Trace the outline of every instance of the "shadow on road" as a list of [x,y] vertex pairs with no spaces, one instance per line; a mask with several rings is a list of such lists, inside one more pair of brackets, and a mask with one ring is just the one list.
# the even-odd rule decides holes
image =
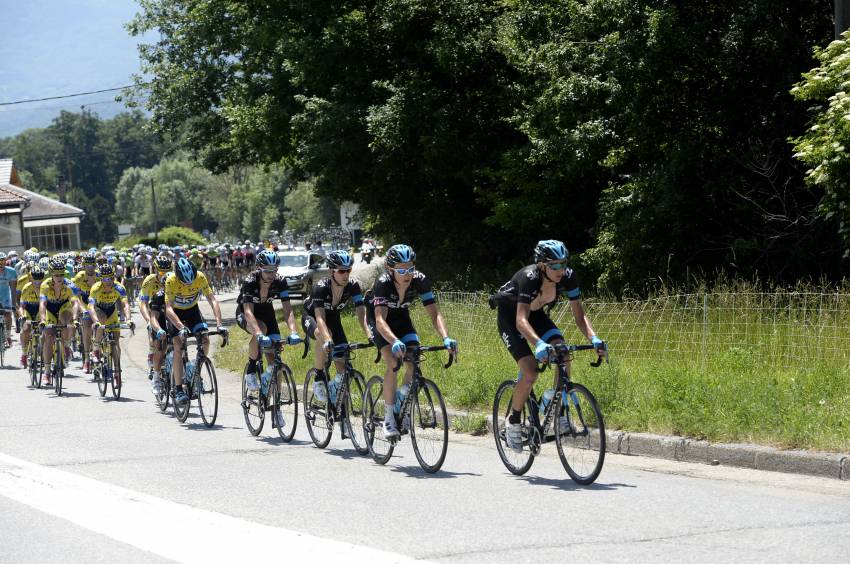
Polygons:
[[123,396],[116,400],[110,396],[112,395],[108,395],[101,398],[105,401],[116,401],[120,403],[141,403],[145,400],[136,399]]
[[[566,491],[587,490],[593,491],[596,490],[606,491],[615,490],[622,488],[635,488],[638,486],[629,484],[613,483],[607,484],[596,482],[589,485],[582,485],[578,484],[568,477],[559,479],[546,478],[537,476],[520,476],[519,479],[523,480],[533,485],[548,486],[557,489]],[[511,476],[510,473],[505,475]]]
[[325,449],[324,451],[326,454],[340,458],[344,460],[352,460],[361,459],[368,460],[370,455],[361,455],[353,448],[342,449],[338,448],[334,448],[332,449]]
[[481,474],[466,472],[455,472],[443,470],[438,471],[432,474],[427,473],[420,466],[390,466],[390,471],[404,474],[411,478],[424,479],[443,479],[456,478],[462,476],[468,476],[481,477]]
[[312,444],[312,442],[308,441],[301,440],[293,438],[291,441],[287,442],[283,441],[280,437],[270,436],[265,436],[263,437],[258,437],[256,440],[263,443],[274,446],[299,445],[305,445]]
[[[77,392],[67,392],[63,390],[61,398],[62,397],[66,397],[70,398],[79,397],[91,397],[91,395],[89,394]],[[60,397],[53,394],[51,397],[55,398]]]

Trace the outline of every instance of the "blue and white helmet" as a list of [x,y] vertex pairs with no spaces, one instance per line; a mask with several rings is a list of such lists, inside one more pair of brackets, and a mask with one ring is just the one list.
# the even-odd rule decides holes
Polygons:
[[194,264],[192,264],[187,258],[183,257],[177,261],[175,268],[175,274],[180,282],[187,285],[193,283],[197,274],[197,270]]
[[385,261],[387,265],[391,267],[401,263],[411,263],[415,261],[416,254],[410,246],[403,244],[396,244],[389,248],[386,254]]
[[280,261],[279,256],[274,251],[270,250],[265,250],[257,254],[255,261],[256,265],[260,268],[273,267],[277,267]]
[[537,244],[534,250],[534,258],[535,262],[542,262],[567,260],[569,255],[568,251],[563,242],[556,240],[540,240]]
[[333,269],[344,268],[352,268],[353,261],[351,256],[346,250],[336,250],[327,254],[326,258],[329,268]]

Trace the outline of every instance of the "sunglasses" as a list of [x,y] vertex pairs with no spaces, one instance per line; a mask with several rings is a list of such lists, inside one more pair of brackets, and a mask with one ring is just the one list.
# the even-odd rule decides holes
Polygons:
[[411,267],[407,268],[393,268],[393,269],[397,274],[402,275],[414,274],[416,271],[415,265]]
[[266,273],[276,273],[277,271],[277,267],[263,267],[262,269],[261,267],[261,272]]
[[113,278],[111,277],[104,277],[99,280],[102,282],[112,283],[113,282]]
[[566,268],[567,262],[568,261],[557,261],[553,262],[548,262],[544,264],[549,268],[553,270],[561,270],[565,268]]

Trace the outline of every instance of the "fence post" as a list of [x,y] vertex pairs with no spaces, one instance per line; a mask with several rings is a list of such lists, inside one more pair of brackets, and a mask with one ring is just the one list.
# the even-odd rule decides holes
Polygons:
[[703,315],[702,334],[701,357],[701,371],[705,373],[705,371],[707,340],[707,327],[708,323],[707,316],[708,296],[707,292],[704,292],[703,299]]

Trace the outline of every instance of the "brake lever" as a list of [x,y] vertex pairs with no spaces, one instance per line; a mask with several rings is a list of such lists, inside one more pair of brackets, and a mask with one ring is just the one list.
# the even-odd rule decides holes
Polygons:
[[301,358],[304,359],[308,354],[310,347],[310,338],[306,336],[305,335],[304,344],[304,351]]

